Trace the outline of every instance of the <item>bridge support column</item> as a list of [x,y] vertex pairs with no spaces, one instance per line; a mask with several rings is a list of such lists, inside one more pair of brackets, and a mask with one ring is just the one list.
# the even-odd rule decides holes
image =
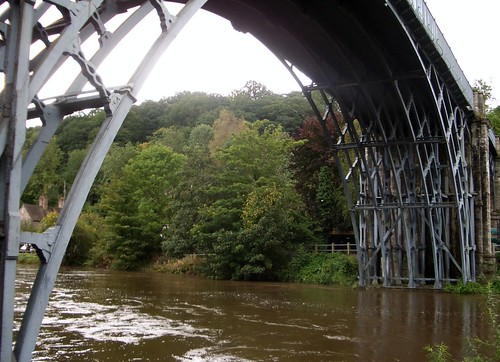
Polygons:
[[484,96],[480,93],[475,92],[474,95],[474,107],[475,119],[472,124],[472,142],[471,146],[472,156],[473,180],[477,194],[475,205],[475,215],[470,216],[475,217],[476,253],[477,255],[476,262],[477,277],[489,277],[495,274],[496,270],[496,265],[495,252],[492,243],[491,237],[493,202],[492,192],[493,182],[493,177],[490,156],[490,132],[491,126],[485,114],[485,107]]

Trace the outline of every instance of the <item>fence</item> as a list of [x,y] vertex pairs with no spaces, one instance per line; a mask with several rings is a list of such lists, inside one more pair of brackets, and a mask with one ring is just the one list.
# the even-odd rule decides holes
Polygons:
[[335,252],[346,253],[347,255],[356,254],[356,245],[355,243],[351,243],[347,242],[349,243],[342,243],[334,244],[336,243],[324,244],[315,244],[314,249],[315,253],[333,253]]
[[[348,255],[352,254],[356,254],[356,247],[355,243],[347,243],[339,244],[332,243],[328,244],[314,244],[314,251],[317,253],[329,253],[338,252],[345,253]],[[500,254],[500,244],[493,244],[495,254]]]

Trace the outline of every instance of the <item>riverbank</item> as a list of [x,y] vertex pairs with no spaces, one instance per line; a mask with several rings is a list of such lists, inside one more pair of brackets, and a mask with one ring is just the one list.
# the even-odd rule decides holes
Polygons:
[[[292,259],[288,267],[280,276],[280,282],[289,282],[307,284],[352,286],[356,285],[357,277],[357,261],[355,257],[339,253],[323,254],[302,252]],[[151,264],[141,269],[141,271],[150,271],[169,274],[211,277],[204,274],[204,261],[202,256],[191,254],[179,259],[159,258]],[[443,291],[455,294],[484,294],[491,293],[500,295],[500,272],[490,280],[483,280],[476,282],[449,284],[444,286]],[[39,260],[36,253],[20,253],[18,259],[19,264],[29,265],[38,264]]]
[[[287,266],[278,274],[279,279],[273,281],[310,284],[331,285],[352,286],[357,282],[358,265],[355,256],[338,253],[326,253],[298,252],[290,261]],[[160,259],[153,263],[147,270],[151,270],[165,273],[176,274],[201,275],[209,278],[212,276],[206,274],[207,269],[205,263],[204,258],[196,255],[188,255],[180,259]]]

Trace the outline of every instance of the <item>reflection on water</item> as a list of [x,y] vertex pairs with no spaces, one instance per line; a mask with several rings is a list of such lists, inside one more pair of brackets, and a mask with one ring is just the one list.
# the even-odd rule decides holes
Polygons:
[[[451,347],[454,357],[461,358],[465,349],[465,339],[472,336],[487,337],[488,328],[481,313],[484,298],[476,296],[458,296],[429,291],[387,290],[363,290],[277,283],[224,282],[151,273],[141,273],[67,269],[61,271],[43,323],[38,344],[33,357],[34,361],[297,361],[425,361],[425,345],[443,342]],[[21,265],[18,272],[16,307],[16,323],[20,323],[21,317],[36,270]]]

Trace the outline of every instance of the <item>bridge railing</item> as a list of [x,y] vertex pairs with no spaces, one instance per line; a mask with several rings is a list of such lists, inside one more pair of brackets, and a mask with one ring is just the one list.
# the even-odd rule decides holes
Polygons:
[[413,9],[414,13],[424,27],[428,35],[432,41],[436,49],[440,54],[442,58],[446,63],[458,86],[471,106],[473,105],[473,91],[465,75],[459,65],[449,45],[426,4],[424,0],[406,0]]
[[357,244],[348,242],[346,243],[339,243],[319,244],[315,244],[314,247],[314,252],[317,253],[332,253],[337,252],[344,253],[348,255],[355,255],[356,253],[356,245]]

